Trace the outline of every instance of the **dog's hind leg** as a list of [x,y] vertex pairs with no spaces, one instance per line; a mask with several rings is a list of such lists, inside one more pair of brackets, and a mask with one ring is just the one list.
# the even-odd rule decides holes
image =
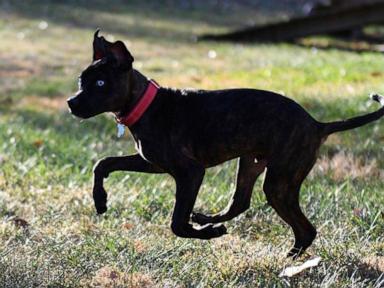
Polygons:
[[134,154],[136,155],[117,157],[108,157],[98,161],[94,167],[94,177],[93,196],[96,209],[98,214],[106,212],[107,208],[106,204],[107,200],[107,194],[104,189],[103,184],[104,178],[107,178],[110,173],[114,171],[130,171],[150,173],[163,173],[162,169],[150,163],[142,158],[139,154]]
[[226,234],[226,230],[225,226],[221,225],[215,227],[211,224],[205,226],[200,229],[195,229],[189,222],[191,213],[201,184],[205,173],[205,168],[195,163],[189,162],[174,168],[172,175],[176,182],[176,201],[172,218],[171,230],[179,237],[190,238],[209,239],[222,236],[224,234]]
[[221,212],[217,214],[211,215],[206,215],[198,213],[193,213],[192,217],[192,221],[202,225],[209,223],[217,223],[227,221],[232,219],[240,214],[249,208],[254,184],[258,176],[264,171],[267,164],[267,160],[261,160],[255,163],[255,156],[246,156],[240,158],[238,164],[237,181],[236,188],[233,195],[231,200],[226,209]]
[[304,179],[312,167],[313,164],[293,172],[280,169],[282,167],[269,167],[266,176],[263,188],[268,202],[285,222],[290,225],[293,230],[295,238],[294,246],[287,255],[295,258],[302,254],[312,243],[315,238],[317,233],[315,227],[311,224],[302,211],[299,204],[299,193],[301,184]]

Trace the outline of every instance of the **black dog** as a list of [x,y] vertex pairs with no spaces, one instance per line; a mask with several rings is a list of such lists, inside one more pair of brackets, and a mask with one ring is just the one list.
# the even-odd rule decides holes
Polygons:
[[[109,173],[119,170],[152,173],[168,173],[176,180],[176,199],[171,227],[173,232],[180,237],[207,239],[218,237],[226,233],[226,226],[213,224],[230,220],[249,208],[253,186],[258,176],[267,168],[263,189],[269,203],[284,221],[292,227],[295,237],[295,243],[288,255],[297,256],[310,246],[316,235],[316,229],[303,214],[299,205],[299,192],[301,184],[315,163],[319,147],[331,133],[355,128],[376,120],[384,115],[384,107],[370,114],[343,121],[328,123],[322,123],[315,120],[300,106],[292,100],[272,92],[250,89],[233,89],[212,91],[196,90],[179,90],[160,87],[132,68],[133,58],[123,43],[119,41],[112,43],[98,36],[98,31],[94,34],[93,50],[93,63],[83,71],[80,77],[79,90],[76,95],[68,100],[68,104],[73,114],[81,118],[88,118],[104,112],[114,112],[118,121],[128,126],[135,140],[138,154],[130,156],[105,158],[97,163],[94,170],[94,182],[93,195],[97,212],[103,214],[106,210],[107,195],[103,187],[103,179],[108,177]],[[237,185],[231,203],[225,211],[214,215],[205,215],[193,212],[194,204],[205,173],[205,169],[235,158],[239,158],[237,177]],[[373,99],[384,105],[384,98],[374,94]],[[190,220],[204,226],[196,230],[190,223]]]

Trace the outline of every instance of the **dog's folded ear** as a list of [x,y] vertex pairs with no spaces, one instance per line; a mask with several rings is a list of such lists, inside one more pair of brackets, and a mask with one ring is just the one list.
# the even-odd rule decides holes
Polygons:
[[130,53],[123,42],[121,41],[117,41],[112,44],[112,45],[109,50],[111,54],[117,62],[118,66],[121,67],[132,68],[132,64],[134,60],[133,56]]
[[132,68],[132,64],[134,59],[122,41],[117,41],[113,43],[108,41],[102,36],[98,36],[99,30],[98,28],[94,34],[93,47],[93,61],[95,61],[103,58],[109,56],[115,60],[118,67],[127,68]]

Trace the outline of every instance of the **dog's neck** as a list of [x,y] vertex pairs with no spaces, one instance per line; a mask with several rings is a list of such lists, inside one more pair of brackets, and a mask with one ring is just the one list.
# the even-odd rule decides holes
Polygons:
[[131,111],[139,101],[144,94],[149,84],[149,79],[141,73],[138,71],[134,69],[133,68],[130,74],[129,73],[129,78],[127,84],[130,88],[128,93],[127,94],[127,100],[122,110],[116,113],[117,117],[121,117],[125,115]]

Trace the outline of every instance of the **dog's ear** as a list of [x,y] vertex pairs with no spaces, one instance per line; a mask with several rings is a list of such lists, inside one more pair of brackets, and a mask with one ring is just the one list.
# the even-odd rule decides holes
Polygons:
[[111,43],[105,40],[104,37],[99,37],[98,34],[100,30],[98,28],[94,34],[93,47],[93,61],[95,61],[107,56],[107,47],[111,45]]
[[122,41],[117,41],[113,43],[108,41],[103,37],[98,37],[99,29],[97,29],[94,35],[93,46],[93,61],[98,60],[107,56],[112,56],[116,62],[119,67],[131,68],[133,63],[134,59]]
[[118,66],[120,67],[131,68],[134,60],[133,56],[130,53],[123,42],[121,41],[115,41],[111,46],[109,50],[117,62]]

